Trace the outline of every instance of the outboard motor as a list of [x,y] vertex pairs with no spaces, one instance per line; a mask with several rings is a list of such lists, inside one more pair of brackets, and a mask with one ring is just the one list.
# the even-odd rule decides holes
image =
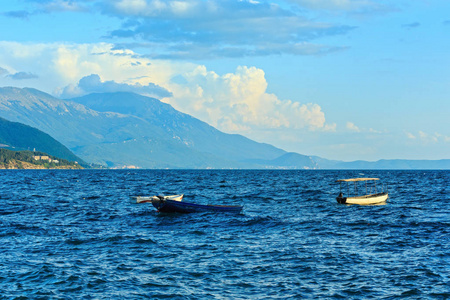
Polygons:
[[346,197],[343,197],[343,193],[341,191],[336,199],[337,201],[337,202],[341,204],[345,204],[346,202]]

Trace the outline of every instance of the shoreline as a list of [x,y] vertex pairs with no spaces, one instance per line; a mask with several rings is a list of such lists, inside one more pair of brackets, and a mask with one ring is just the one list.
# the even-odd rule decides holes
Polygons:
[[69,165],[65,165],[52,167],[46,167],[43,165],[38,165],[27,162],[19,161],[9,161],[8,163],[4,163],[0,164],[0,170],[21,170],[28,169],[37,170],[58,169],[84,169],[84,168],[78,165],[74,166]]

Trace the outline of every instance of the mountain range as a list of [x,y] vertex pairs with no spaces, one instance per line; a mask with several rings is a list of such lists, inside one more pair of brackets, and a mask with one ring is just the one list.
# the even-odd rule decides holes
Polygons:
[[34,127],[47,133],[62,143],[86,161],[111,167],[136,166],[142,168],[255,168],[259,165],[247,161],[251,159],[269,160],[277,158],[286,152],[268,144],[258,143],[242,136],[226,134],[199,120],[177,111],[172,107],[155,99],[131,93],[118,93],[92,94],[84,97],[67,100],[58,99],[50,95],[34,89],[6,87],[0,89],[0,117]]
[[404,168],[410,169],[421,168],[450,169],[450,160],[430,161],[387,160],[376,162],[345,162],[328,160],[323,158],[287,152],[268,144],[255,142],[241,135],[223,133],[204,122],[176,110],[171,106],[156,99],[128,92],[92,94],[67,100],[59,99],[35,89],[7,87],[0,89],[0,117],[13,122],[19,122],[45,132],[68,148],[77,156],[88,162],[111,167],[168,168],[254,168],[295,169],[362,169],[385,168],[391,169]]

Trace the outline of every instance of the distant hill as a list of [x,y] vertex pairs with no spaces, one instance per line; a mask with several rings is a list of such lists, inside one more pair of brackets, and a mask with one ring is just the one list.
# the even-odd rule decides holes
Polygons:
[[16,122],[11,122],[3,118],[0,118],[0,148],[7,148],[13,150],[33,150],[44,152],[56,157],[70,161],[76,161],[81,164],[86,164],[83,160],[75,155],[66,147],[47,134],[35,128]]
[[6,149],[0,149],[0,169],[83,169],[78,163],[74,162],[70,162],[64,159],[48,155],[49,154],[37,151],[14,151]]

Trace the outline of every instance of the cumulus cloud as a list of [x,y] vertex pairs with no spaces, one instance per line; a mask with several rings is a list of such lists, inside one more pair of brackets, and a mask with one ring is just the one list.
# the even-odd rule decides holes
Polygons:
[[[158,97],[171,96],[165,84],[177,69],[182,69],[184,65],[193,68],[188,64],[177,64],[177,68],[169,61],[151,61],[145,58],[137,58],[135,52],[128,50],[112,50],[113,45],[104,43],[90,44],[77,44],[55,43],[48,44],[36,43],[21,43],[0,41],[0,63],[4,77],[0,77],[0,85],[29,86],[28,81],[15,79],[35,78],[34,82],[39,83],[38,88],[44,91],[59,96],[63,95],[70,96],[84,91],[78,88],[78,81],[82,78],[96,73],[101,79],[101,83],[97,83],[97,88],[104,90],[113,87],[123,90],[128,89],[136,92],[143,93]],[[25,70],[29,71],[22,73],[15,70]],[[4,76],[9,73],[14,76]],[[40,74],[37,79],[35,74]]]
[[406,132],[406,135],[408,139],[414,139],[412,140],[416,139],[416,136],[413,134],[409,132]]
[[426,133],[422,131],[419,131],[418,134],[419,138],[423,141],[428,142],[434,142],[434,143],[438,141],[438,136],[436,135],[431,135]]
[[351,131],[356,132],[361,132],[360,128],[353,123],[351,122],[347,122],[346,124],[346,128]]
[[68,0],[53,0],[49,1],[40,1],[40,5],[43,10],[47,12],[54,12],[69,11],[76,12],[87,11],[87,7],[84,6],[82,2],[78,1]]
[[193,0],[188,1],[130,0],[116,0],[103,3],[103,12],[108,15],[125,18],[133,18],[133,22],[125,21],[122,27],[112,31],[109,37],[122,40],[121,45],[128,39],[132,39],[133,43],[125,44],[131,48],[137,40],[148,47],[149,51],[148,56],[154,58],[181,58],[200,59],[222,57],[262,56],[285,53],[295,55],[318,55],[345,49],[343,45],[335,46],[311,42],[322,37],[338,35],[344,35],[356,28],[352,26],[327,23],[309,19],[299,14],[297,10],[283,8],[279,5],[273,3],[252,1],[221,1],[213,0],[209,1]]
[[408,139],[415,140],[423,144],[448,143],[450,143],[450,136],[447,136],[443,134],[439,133],[436,132],[432,134],[422,131],[418,131],[418,132],[414,134],[410,132],[405,133]]
[[[293,0],[269,1],[235,0],[224,1],[220,0],[105,0],[45,0],[41,1],[27,0],[27,10],[5,12],[4,15],[17,18],[29,18],[37,14],[67,12],[73,13],[82,12],[93,14],[100,13],[123,21],[109,32],[102,34],[102,38],[108,37],[120,46],[125,44],[128,49],[136,49],[143,44],[147,53],[141,53],[151,58],[178,59],[212,59],[222,57],[242,57],[286,54],[293,55],[322,55],[347,49],[347,45],[333,45],[317,42],[319,38],[347,34],[356,28],[355,26],[330,22],[320,22],[305,9],[309,1]],[[337,6],[365,6],[363,0],[338,0],[351,4]],[[295,6],[302,4],[301,10]]]
[[203,66],[198,66],[194,71],[182,74],[183,79],[177,78],[176,82],[181,82],[182,84],[173,83],[171,90],[174,92],[174,96],[169,102],[177,108],[201,119],[226,132],[244,132],[259,129],[276,129],[283,128],[317,130],[327,130],[332,131],[336,126],[325,124],[325,115],[318,104],[310,103],[303,104],[292,100],[281,100],[274,94],[267,93],[267,83],[263,70],[253,67],[242,66],[237,68],[236,72],[222,75],[209,71]]
[[34,79],[39,78],[38,76],[30,72],[17,72],[17,73],[6,75],[10,78],[16,80]]
[[153,83],[149,83],[145,85],[138,83],[131,84],[123,83],[119,83],[112,80],[108,81],[102,81],[99,75],[94,74],[81,78],[76,86],[70,85],[66,87],[60,97],[68,98],[85,94],[92,93],[115,92],[132,92],[140,94],[150,95],[155,96],[160,98],[171,97],[173,94],[166,89],[159,86]]
[[371,134],[373,137],[373,134],[380,134],[387,133],[386,130],[379,130],[372,128],[363,128],[356,125],[352,122],[347,122],[346,125],[346,129],[351,132]]
[[323,131],[330,132],[336,132],[337,125],[336,123],[333,123],[329,124],[325,124],[323,130]]

